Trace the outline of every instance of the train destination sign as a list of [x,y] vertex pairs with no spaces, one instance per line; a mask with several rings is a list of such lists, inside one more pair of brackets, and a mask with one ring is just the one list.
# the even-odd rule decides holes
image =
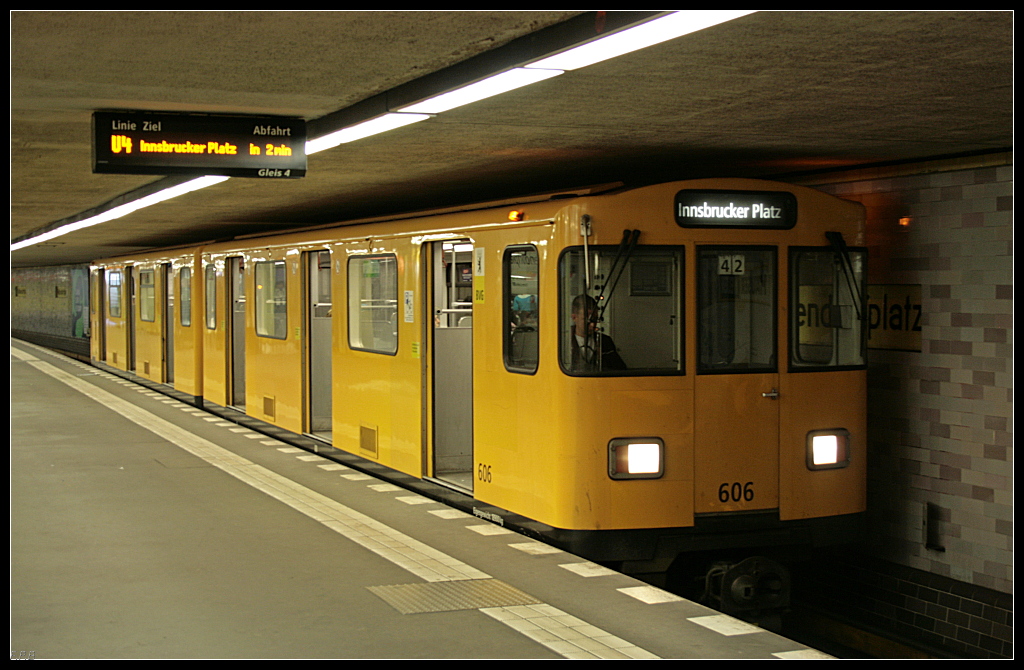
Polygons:
[[305,176],[307,165],[305,152],[306,124],[301,118],[124,111],[120,112],[93,112],[93,173],[222,175],[232,177],[299,178]]
[[779,191],[727,191],[705,190],[681,190],[675,196],[675,220],[680,227],[723,227],[789,229],[795,225],[797,213],[797,199],[792,193]]

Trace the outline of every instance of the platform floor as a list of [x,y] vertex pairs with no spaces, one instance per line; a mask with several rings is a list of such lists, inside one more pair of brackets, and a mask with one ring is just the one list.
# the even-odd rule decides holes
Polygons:
[[121,378],[14,339],[11,343],[11,657],[70,658],[820,658],[827,655],[708,609],[312,453],[294,447]]

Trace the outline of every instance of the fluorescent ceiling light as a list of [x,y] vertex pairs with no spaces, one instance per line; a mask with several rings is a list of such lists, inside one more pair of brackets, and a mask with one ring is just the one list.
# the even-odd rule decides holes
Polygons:
[[677,12],[607,36],[561,53],[524,66],[528,68],[540,68],[564,70],[573,70],[641,49],[715,25],[753,13],[752,11],[739,11],[697,10]]
[[55,238],[66,234],[125,216],[133,212],[192,191],[198,190],[230,179],[225,176],[204,176],[152,194],[110,209],[100,214],[79,221],[64,225],[42,234],[11,245],[11,251],[13,251]]
[[387,113],[383,115],[312,140],[308,140],[305,147],[305,151],[307,156],[333,147],[397,128],[429,118],[428,114]]
[[[567,70],[577,69],[659,43],[752,13],[752,11],[731,11],[703,10],[677,12],[607,36],[555,55],[428,99],[324,136],[307,141],[305,151],[309,155],[349,142],[384,132],[426,119],[430,116],[556,76]],[[12,251],[57,237],[67,233],[111,220],[184,193],[224,181],[228,178],[209,175],[114,208],[96,216],[63,226],[11,246]]]
[[552,69],[531,69],[517,68],[487,78],[478,82],[427,99],[421,102],[400,109],[399,111],[429,114],[436,114],[509,91],[562,74],[562,70]]

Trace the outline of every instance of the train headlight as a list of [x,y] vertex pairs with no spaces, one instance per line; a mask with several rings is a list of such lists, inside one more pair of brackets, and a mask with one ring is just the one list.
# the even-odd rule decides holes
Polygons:
[[614,479],[650,479],[662,477],[664,470],[664,441],[659,438],[618,438],[610,441],[608,447],[609,476]]
[[836,429],[810,431],[807,435],[806,446],[806,460],[808,469],[815,470],[842,468],[849,465],[850,453],[850,435],[848,430]]

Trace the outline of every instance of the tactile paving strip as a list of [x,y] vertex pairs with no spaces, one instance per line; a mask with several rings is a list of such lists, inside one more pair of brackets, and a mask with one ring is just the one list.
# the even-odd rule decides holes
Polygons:
[[368,587],[367,588],[403,614],[408,614],[465,610],[518,605],[540,604],[539,600],[497,579],[469,580],[436,582]]

